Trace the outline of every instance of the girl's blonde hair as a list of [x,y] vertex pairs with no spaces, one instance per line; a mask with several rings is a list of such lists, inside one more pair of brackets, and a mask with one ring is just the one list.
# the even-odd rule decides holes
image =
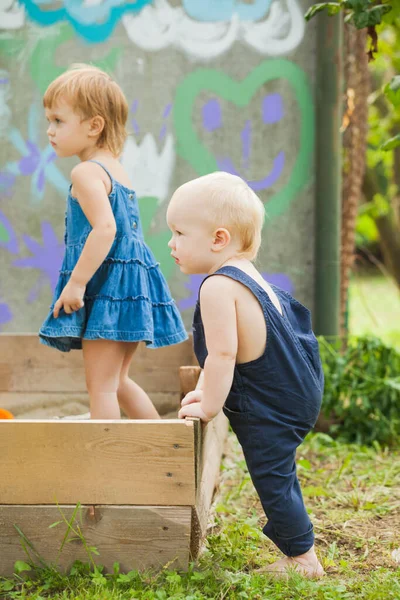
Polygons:
[[239,256],[252,260],[256,259],[261,243],[261,237],[265,216],[264,204],[244,180],[239,177],[226,172],[216,172],[193,180],[201,187],[205,197],[207,212],[214,227],[225,227],[233,237],[237,237],[241,243],[241,249]]
[[120,87],[107,73],[96,67],[84,64],[75,64],[51,83],[44,94],[43,101],[44,107],[51,109],[58,101],[63,100],[72,106],[73,110],[85,120],[98,116],[104,119],[104,128],[97,142],[99,147],[107,147],[116,158],[121,154],[127,134],[126,129],[126,123],[128,116],[128,106],[127,101]]

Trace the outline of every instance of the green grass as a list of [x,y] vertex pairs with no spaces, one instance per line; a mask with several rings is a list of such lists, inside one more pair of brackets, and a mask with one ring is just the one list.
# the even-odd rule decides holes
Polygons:
[[379,337],[387,344],[393,346],[400,350],[400,293],[392,279],[378,273],[371,275],[365,275],[353,274],[351,281],[349,297],[349,324],[351,334],[358,336],[368,334],[373,334]]
[[315,527],[317,550],[328,576],[320,581],[308,581],[294,575],[288,581],[275,581],[256,573],[256,569],[277,559],[279,555],[275,548],[262,534],[260,529],[266,520],[252,485],[239,447],[234,436],[230,433],[222,469],[220,489],[214,503],[206,548],[196,565],[192,565],[188,573],[179,573],[165,569],[159,574],[133,572],[122,575],[116,570],[114,574],[92,573],[88,566],[78,565],[68,577],[49,568],[35,573],[21,573],[19,579],[0,582],[7,598],[39,600],[50,597],[62,600],[173,600],[215,599],[328,600],[355,599],[366,600],[398,600],[400,596],[400,567],[391,553],[400,547],[400,452],[382,449],[377,445],[371,448],[339,444],[324,434],[311,434],[299,452],[299,475],[303,487],[306,504]]

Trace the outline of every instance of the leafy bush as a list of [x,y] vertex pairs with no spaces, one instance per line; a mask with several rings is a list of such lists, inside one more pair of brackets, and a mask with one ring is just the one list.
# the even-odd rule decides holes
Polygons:
[[342,353],[325,339],[319,338],[321,355],[325,377],[325,388],[321,414],[334,422],[330,427],[330,433],[336,435],[344,441],[369,444],[375,441],[380,444],[391,445],[400,441],[400,354],[393,348],[386,346],[379,338],[369,336],[350,339],[347,349]]

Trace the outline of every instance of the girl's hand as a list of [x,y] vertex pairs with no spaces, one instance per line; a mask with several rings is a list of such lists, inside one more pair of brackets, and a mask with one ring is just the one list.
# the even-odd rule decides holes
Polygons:
[[206,415],[202,409],[200,402],[194,401],[186,405],[181,408],[178,414],[178,418],[182,419],[186,417],[196,417],[200,418],[203,423],[208,423],[212,419]]
[[196,389],[186,394],[186,395],[181,402],[181,406],[186,406],[195,402],[201,402],[203,398],[203,390],[197,389]]
[[82,285],[78,284],[71,280],[70,280],[64,288],[60,296],[56,302],[54,306],[53,313],[54,318],[58,318],[61,307],[66,314],[70,314],[78,310],[84,306],[84,302],[83,299],[86,287]]

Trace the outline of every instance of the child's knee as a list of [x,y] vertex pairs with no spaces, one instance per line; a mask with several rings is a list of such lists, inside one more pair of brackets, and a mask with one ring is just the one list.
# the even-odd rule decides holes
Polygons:
[[94,376],[86,376],[86,383],[89,394],[106,393],[116,393],[118,389],[119,385],[119,381],[118,376],[114,375],[104,374],[99,374],[99,373]]

